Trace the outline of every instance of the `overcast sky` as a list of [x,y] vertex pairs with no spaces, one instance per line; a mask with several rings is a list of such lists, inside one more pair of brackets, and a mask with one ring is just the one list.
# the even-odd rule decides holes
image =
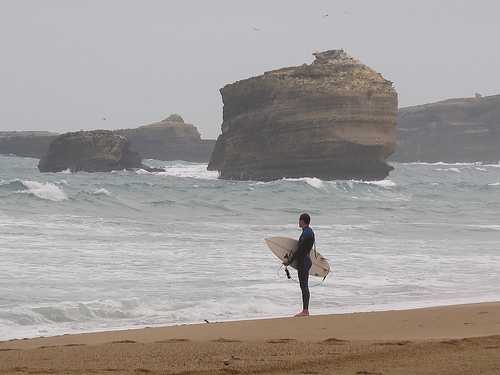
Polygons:
[[472,96],[476,92],[488,95],[500,93],[500,51],[498,47],[500,2],[493,0],[422,0],[418,1],[386,0],[317,1],[267,0],[172,1],[166,0],[0,0],[0,130],[67,130],[134,127],[159,120],[175,112],[197,126],[205,138],[214,138],[219,134],[222,117],[222,104],[219,89],[226,84],[280,67],[311,63],[313,51],[342,48],[396,83],[401,107],[453,97]]

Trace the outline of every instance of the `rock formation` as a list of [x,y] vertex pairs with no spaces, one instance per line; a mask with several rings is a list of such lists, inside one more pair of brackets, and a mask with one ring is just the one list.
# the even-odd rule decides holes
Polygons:
[[214,145],[215,141],[201,139],[200,134],[195,126],[190,124],[185,123],[181,116],[174,114],[164,120],[159,122],[133,129],[123,129],[115,131],[118,134],[126,136],[129,140],[131,144],[131,149],[141,154],[141,157],[162,160],[181,160],[193,162],[206,162],[209,158]]
[[14,131],[12,132],[0,132],[0,154],[11,154],[24,157],[28,157],[39,158],[47,152],[50,144],[57,136],[57,134],[48,132],[38,131]]
[[497,163],[500,159],[500,95],[483,97],[477,94],[474,98],[452,99],[430,104],[404,108],[400,109],[398,116],[398,144],[392,160],[403,162],[421,161],[426,162],[471,162],[480,161]]
[[396,136],[397,94],[390,81],[385,80],[381,75],[348,55],[342,49],[313,54],[316,59],[312,64],[274,70],[257,77],[251,78],[227,85],[221,89],[222,99],[224,103],[222,133],[218,139],[209,164],[209,170],[219,170],[221,178],[269,180],[285,177],[317,177],[325,179],[384,179],[392,168],[384,161],[394,150]]
[[[115,130],[116,134],[127,136],[130,141],[132,150],[138,152],[142,157],[161,160],[183,160],[193,162],[208,162],[211,153],[215,144],[215,140],[202,140],[200,134],[195,126],[184,122],[181,116],[174,114],[162,121],[137,128]],[[44,132],[0,132],[0,154],[10,154],[27,157],[40,158],[46,154],[50,144],[59,134]]]
[[58,172],[68,169],[74,172],[80,171],[95,172],[106,172],[108,171],[143,167],[140,156],[135,152],[130,151],[127,138],[106,130],[97,130],[93,131],[82,131],[63,134],[56,138],[50,145],[48,152],[40,161],[38,167],[41,172]]

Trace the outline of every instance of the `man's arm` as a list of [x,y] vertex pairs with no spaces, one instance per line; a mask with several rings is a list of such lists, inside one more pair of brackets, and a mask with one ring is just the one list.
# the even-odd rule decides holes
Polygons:
[[310,236],[308,236],[299,241],[297,250],[292,254],[291,258],[287,261],[287,265],[291,265],[293,261],[297,259],[302,259],[309,253],[313,246],[314,242],[314,237]]

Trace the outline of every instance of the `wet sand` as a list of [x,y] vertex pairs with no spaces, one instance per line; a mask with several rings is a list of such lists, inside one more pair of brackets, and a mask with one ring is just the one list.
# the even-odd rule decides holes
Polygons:
[[0,342],[0,374],[224,374],[256,373],[265,374],[353,374],[366,375],[389,374],[500,374],[500,302],[409,310],[317,316],[306,318],[289,318],[189,325],[73,335]]

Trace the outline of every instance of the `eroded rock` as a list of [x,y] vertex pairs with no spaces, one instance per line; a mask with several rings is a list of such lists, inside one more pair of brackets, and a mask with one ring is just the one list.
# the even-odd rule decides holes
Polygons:
[[139,168],[143,167],[141,159],[138,153],[131,151],[128,139],[125,137],[106,130],[96,130],[92,131],[83,131],[68,133],[59,136],[50,144],[48,152],[40,161],[38,167],[41,172],[57,172],[69,169],[72,172],[84,171],[91,172],[105,172],[116,170]]
[[412,162],[416,161],[431,162],[492,162],[497,163],[500,159],[500,95],[484,97],[477,94],[472,98],[451,99],[435,103],[403,108],[400,109],[398,117],[398,145],[395,153],[391,159],[402,162]]
[[221,91],[224,106],[222,132],[218,139],[209,164],[209,170],[219,170],[221,178],[236,179],[271,180],[286,177],[318,177],[324,179],[384,179],[392,168],[384,160],[394,151],[396,136],[397,94],[392,84],[375,71],[346,54],[342,49],[313,54],[316,58],[312,64],[274,70],[257,77],[251,78],[227,85]]
[[142,158],[148,158],[162,160],[181,160],[193,162],[207,162],[209,158],[215,143],[213,140],[202,140],[198,129],[192,124],[185,123],[180,115],[174,114],[164,120],[151,124],[132,129],[123,129],[114,131],[118,134],[126,136],[130,141],[131,145],[131,149],[141,154]]

